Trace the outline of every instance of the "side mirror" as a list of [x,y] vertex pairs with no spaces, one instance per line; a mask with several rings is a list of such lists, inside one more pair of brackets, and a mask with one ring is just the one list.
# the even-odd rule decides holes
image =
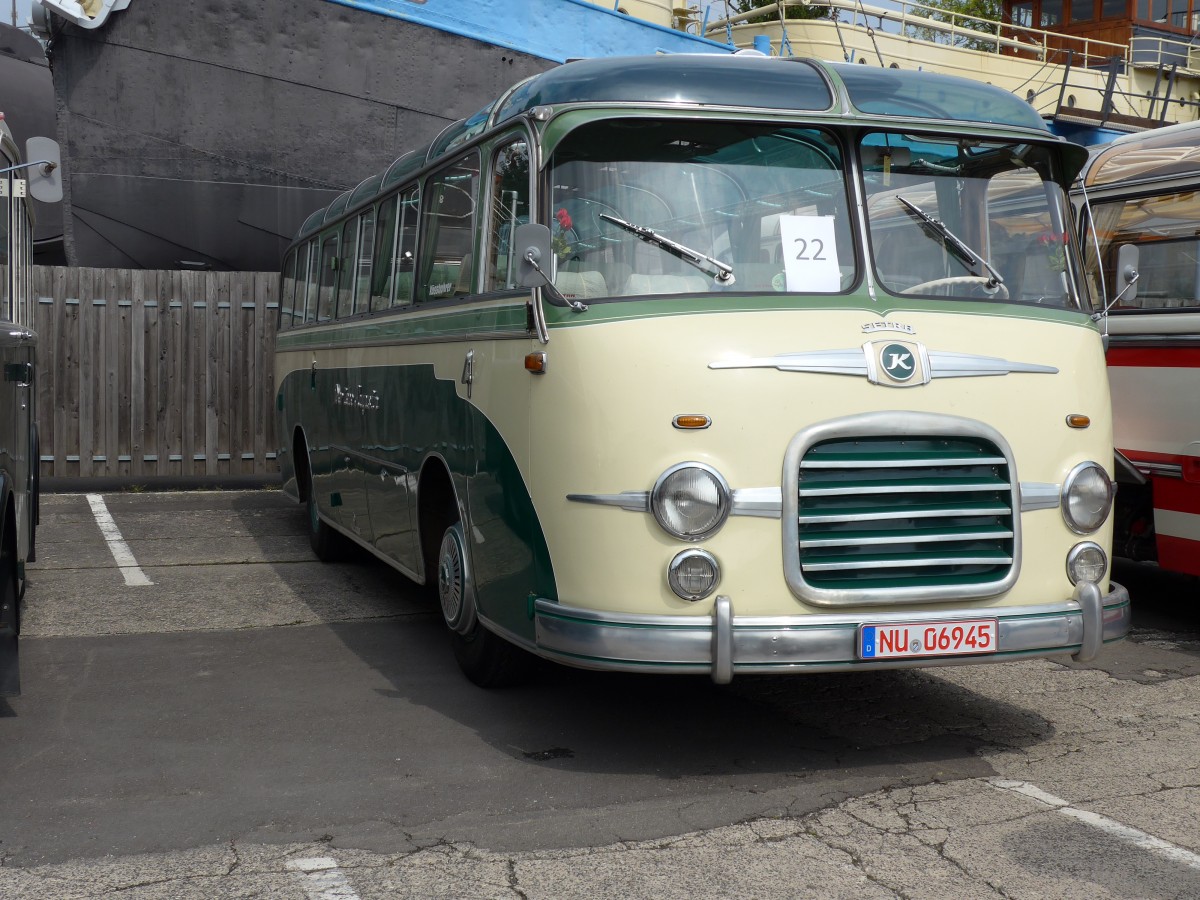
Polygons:
[[535,223],[530,223],[517,226],[511,245],[517,256],[518,265],[517,276],[518,283],[523,287],[538,287],[551,283],[550,275],[544,272],[542,265],[549,267],[552,257],[552,247],[551,232],[547,226]]
[[56,203],[61,201],[63,196],[62,173],[59,143],[49,138],[43,137],[30,137],[26,143],[26,173],[29,193],[34,199],[47,203]]
[[1139,276],[1138,268],[1140,252],[1138,246],[1134,244],[1123,244],[1118,247],[1117,262],[1117,284],[1114,288],[1118,290],[1118,297],[1127,303],[1135,299],[1137,295],[1136,283]]
[[523,287],[541,287],[545,298],[553,305],[569,308],[576,312],[586,311],[588,307],[579,301],[566,299],[555,286],[551,274],[542,266],[548,266],[553,259],[551,233],[547,226],[535,223],[527,223],[517,227],[512,244],[518,260],[517,281]]

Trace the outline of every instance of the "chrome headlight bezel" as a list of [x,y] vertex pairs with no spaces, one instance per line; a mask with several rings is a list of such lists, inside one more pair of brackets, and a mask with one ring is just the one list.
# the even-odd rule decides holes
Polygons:
[[[732,492],[726,480],[716,469],[703,463],[689,461],[672,466],[662,473],[655,483],[649,498],[651,510],[660,527],[668,534],[677,539],[692,542],[702,541],[717,533],[727,520],[732,507]],[[667,498],[667,491],[673,476],[684,470],[693,468],[701,471],[710,478],[717,489],[719,505],[715,519],[702,531],[691,533],[678,531],[669,524],[667,517],[667,510],[670,502]]]
[[[1075,545],[1067,555],[1066,564],[1066,569],[1069,581],[1073,586],[1082,581],[1090,581],[1097,584],[1108,571],[1110,562],[1106,552],[1099,544],[1091,541],[1086,541]],[[1096,579],[1081,579],[1075,571],[1075,567],[1081,555],[1086,552],[1094,552],[1099,554],[1102,562],[1100,577]]]
[[[1086,461],[1075,466],[1064,480],[1061,493],[1060,508],[1064,520],[1070,530],[1079,535],[1092,534],[1101,528],[1107,520],[1111,512],[1114,493],[1113,484],[1105,469],[1100,464],[1093,461]],[[1082,476],[1093,471],[1101,476],[1106,487],[1106,497],[1103,504],[1103,509],[1093,523],[1078,521],[1071,509],[1071,494],[1079,483]]]

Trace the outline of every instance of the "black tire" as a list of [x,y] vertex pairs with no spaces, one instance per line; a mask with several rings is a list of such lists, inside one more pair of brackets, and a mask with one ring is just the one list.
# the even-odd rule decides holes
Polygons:
[[435,591],[449,634],[455,658],[461,670],[472,683],[484,688],[507,687],[526,682],[535,671],[536,658],[485,628],[476,617],[468,560],[461,523],[456,520],[443,529],[434,570],[427,579],[436,584]]
[[307,499],[307,506],[310,544],[317,558],[324,562],[337,562],[346,559],[349,551],[349,540],[320,518],[315,489],[310,483]]

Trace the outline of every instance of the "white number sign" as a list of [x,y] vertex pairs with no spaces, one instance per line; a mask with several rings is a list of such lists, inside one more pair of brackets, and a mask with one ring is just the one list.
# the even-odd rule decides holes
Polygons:
[[787,288],[791,292],[838,292],[841,287],[841,277],[834,232],[834,218],[830,216],[808,216],[782,215],[779,220]]

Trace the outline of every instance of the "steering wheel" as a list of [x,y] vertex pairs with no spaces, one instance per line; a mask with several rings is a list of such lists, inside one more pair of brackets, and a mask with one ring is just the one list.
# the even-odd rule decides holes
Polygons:
[[[925,293],[939,287],[962,285],[972,285],[985,286],[992,280],[986,276],[967,275],[938,278],[915,285],[900,291],[902,295]],[[1003,283],[997,283],[994,289],[989,289],[989,295],[1001,300],[1009,300],[1009,291]]]

